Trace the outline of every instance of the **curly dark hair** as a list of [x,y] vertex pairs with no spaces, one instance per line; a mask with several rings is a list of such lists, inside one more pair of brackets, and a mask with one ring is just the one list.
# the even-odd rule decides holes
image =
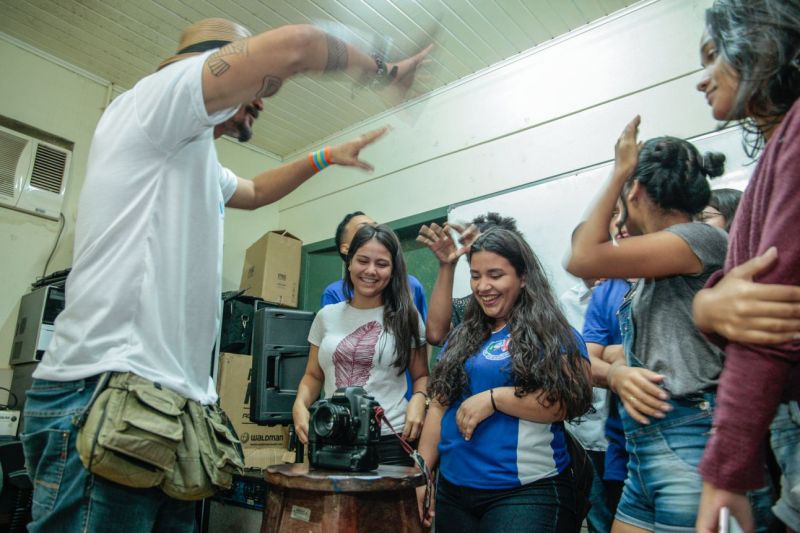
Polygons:
[[800,0],[716,0],[711,8],[706,11],[706,26],[708,34],[715,44],[724,61],[728,63],[738,75],[739,81],[736,97],[728,119],[739,121],[748,134],[745,138],[748,155],[755,156],[764,145],[764,128],[779,123],[800,95]]
[[642,184],[649,196],[658,207],[665,210],[676,210],[694,217],[708,204],[711,192],[707,177],[716,177],[722,175],[724,171],[725,155],[717,152],[707,152],[702,156],[694,145],[687,141],[673,137],[665,136],[652,139],[645,142],[639,154],[639,161],[633,175],[627,181],[620,196],[622,208],[617,224],[620,230],[627,220],[628,214],[626,195],[635,180]]
[[[511,338],[509,346],[515,393],[518,397],[538,391],[545,392],[539,401],[544,405],[560,404],[567,419],[578,418],[591,408],[592,386],[581,355],[574,330],[570,327],[554,297],[543,268],[528,244],[516,233],[507,229],[495,227],[482,234],[471,246],[468,256],[470,261],[475,253],[483,251],[491,252],[506,258],[525,282],[507,320]],[[485,314],[473,293],[468,304],[463,322],[451,335],[442,358],[434,369],[429,388],[430,395],[445,405],[449,405],[469,394],[470,386],[465,364],[491,335],[494,320]]]
[[[425,345],[420,339],[419,315],[413,303],[408,284],[407,270],[399,239],[392,229],[385,225],[366,225],[361,227],[353,237],[346,259],[346,265],[350,265],[358,250],[367,242],[374,239],[385,247],[391,256],[392,264],[391,279],[382,294],[384,307],[383,320],[385,328],[395,336],[396,356],[393,366],[398,368],[398,375],[402,373],[410,366],[412,350]],[[349,273],[345,277],[345,283],[349,294],[354,294],[354,286]]]
[[515,232],[519,232],[516,224],[516,220],[512,217],[504,217],[496,212],[488,212],[487,214],[478,216],[473,219],[471,223],[475,225],[480,232],[485,232],[494,227],[498,227],[510,230]]

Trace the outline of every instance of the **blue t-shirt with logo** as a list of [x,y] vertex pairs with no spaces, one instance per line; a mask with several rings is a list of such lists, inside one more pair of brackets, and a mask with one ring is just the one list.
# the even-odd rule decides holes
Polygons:
[[[587,309],[582,333],[585,341],[605,346],[622,344],[622,337],[617,312],[623,301],[625,295],[630,288],[630,284],[627,280],[619,279],[611,279],[602,283],[594,289]],[[624,481],[626,477],[628,456],[625,450],[625,439],[619,412],[622,406],[618,396],[614,393],[610,394],[609,413],[606,421],[605,432],[608,443],[605,459],[604,479],[614,481]]]
[[[466,360],[465,367],[469,380],[470,391],[460,400],[449,406],[443,416],[441,424],[441,439],[438,447],[441,473],[448,481],[456,485],[479,489],[505,489],[517,487],[559,474],[570,464],[565,441],[563,423],[539,423],[524,420],[496,411],[477,425],[470,441],[465,441],[456,424],[456,414],[462,402],[468,397],[490,389],[514,385],[511,357],[508,349],[511,338],[508,324],[487,339],[476,354]],[[577,331],[573,330],[581,355],[588,360],[585,345]]]

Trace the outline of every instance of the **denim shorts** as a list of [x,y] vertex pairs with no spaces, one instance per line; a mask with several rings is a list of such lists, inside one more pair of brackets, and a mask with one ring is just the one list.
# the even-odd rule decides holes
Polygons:
[[792,402],[780,405],[771,426],[771,445],[778,464],[782,473],[780,499],[772,509],[776,516],[794,531],[800,531],[800,407],[797,402]]
[[32,506],[32,519],[28,527],[29,532],[68,531],[100,532],[113,530],[126,531],[195,531],[195,502],[185,502],[168,498],[159,488],[133,489],[90,474],[83,465],[77,453],[75,417],[84,411],[97,384],[97,377],[83,380],[60,382],[34,379],[31,388],[27,392],[24,416],[24,427],[21,436],[28,472],[34,486]]
[[[707,392],[691,399],[673,399],[669,401],[673,409],[662,419],[652,419],[649,425],[638,424],[623,409],[622,418],[626,436],[627,451],[629,455],[628,473],[616,516],[617,520],[650,531],[694,532],[702,487],[702,479],[697,470],[709,437],[716,395]],[[770,489],[766,487],[749,495],[753,506],[758,531],[765,531],[770,520]]]

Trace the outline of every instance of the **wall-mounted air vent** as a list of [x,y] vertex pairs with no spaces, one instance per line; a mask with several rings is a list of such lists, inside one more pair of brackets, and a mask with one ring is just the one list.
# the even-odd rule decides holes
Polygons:
[[45,142],[8,128],[0,126],[0,206],[8,207],[48,218],[58,219],[60,213],[67,182],[71,151]]

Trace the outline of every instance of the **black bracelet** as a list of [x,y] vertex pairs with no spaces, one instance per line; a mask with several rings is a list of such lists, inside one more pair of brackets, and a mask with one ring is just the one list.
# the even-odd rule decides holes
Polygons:
[[431,399],[425,391],[414,391],[416,392],[412,393],[412,398],[414,394],[422,394],[425,398],[425,405],[426,409],[429,407]]
[[491,402],[493,408],[496,413],[498,411],[496,403],[494,397],[493,393],[493,389],[489,389]]

